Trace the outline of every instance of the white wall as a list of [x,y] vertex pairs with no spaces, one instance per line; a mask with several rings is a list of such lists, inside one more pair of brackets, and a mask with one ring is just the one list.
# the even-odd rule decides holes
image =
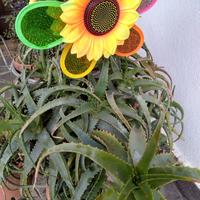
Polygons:
[[138,25],[143,29],[145,36],[145,40],[153,55],[156,63],[161,66],[165,66],[165,68],[171,75],[176,86],[175,97],[183,106],[185,111],[185,127],[183,140],[177,143],[177,147],[184,156],[184,159],[191,163],[194,167],[200,167],[200,0],[158,0],[158,3],[150,10],[142,15],[142,19],[139,19]]

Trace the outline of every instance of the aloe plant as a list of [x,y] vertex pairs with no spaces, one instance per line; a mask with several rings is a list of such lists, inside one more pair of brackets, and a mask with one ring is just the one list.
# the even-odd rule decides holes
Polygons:
[[[29,199],[34,199],[32,190],[35,189],[40,198],[45,199],[40,193],[40,182],[36,181],[39,173],[47,179],[49,195],[51,199],[85,199],[89,200],[100,199],[108,200],[117,199],[164,199],[158,188],[175,180],[200,181],[200,174],[198,170],[183,167],[176,160],[172,152],[174,142],[182,136],[184,110],[173,98],[173,87],[171,79],[165,70],[155,65],[148,49],[144,44],[143,51],[147,54],[143,57],[137,54],[129,58],[121,58],[114,55],[108,59],[102,59],[98,62],[95,70],[86,78],[73,80],[62,76],[58,61],[60,47],[54,49],[49,57],[49,52],[39,52],[34,72],[22,71],[16,85],[11,84],[1,88],[0,94],[9,93],[10,99],[6,99],[0,96],[1,105],[0,137],[2,142],[0,150],[0,176],[2,181],[9,175],[16,172],[20,174],[21,190],[23,196]],[[37,76],[40,81],[32,85],[28,80]],[[34,173],[35,175],[35,182],[30,181]]]

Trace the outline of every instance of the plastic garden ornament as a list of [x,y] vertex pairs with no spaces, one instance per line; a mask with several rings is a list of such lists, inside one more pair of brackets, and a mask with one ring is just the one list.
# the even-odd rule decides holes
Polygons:
[[154,4],[158,1],[156,0],[142,0],[142,1],[138,9],[136,10],[141,14],[147,11],[153,6],[154,6]]
[[63,50],[60,63],[64,74],[71,78],[80,78],[85,76],[93,70],[97,61],[102,57],[108,58],[112,55],[125,56],[129,56],[135,54],[142,46],[144,42],[144,37],[140,28],[135,25],[135,24],[139,17],[138,9],[142,10],[147,1],[135,0],[68,0],[67,2],[51,1],[31,1],[30,4],[23,8],[18,15],[16,21],[16,32],[20,40],[29,47],[36,49],[48,49],[66,42],[66,46]]
[[19,38],[23,43],[31,48],[36,49],[48,49],[56,46],[62,43],[64,39],[60,35],[60,31],[63,29],[64,25],[60,18],[62,11],[60,7],[62,3],[58,1],[38,1],[40,2],[31,3],[22,9],[18,15],[16,19],[16,32]]

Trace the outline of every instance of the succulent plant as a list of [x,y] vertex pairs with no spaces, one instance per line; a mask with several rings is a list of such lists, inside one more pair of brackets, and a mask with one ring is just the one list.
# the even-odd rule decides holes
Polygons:
[[[79,79],[69,79],[62,76],[58,61],[60,46],[51,52],[44,52],[37,54],[34,71],[22,71],[16,85],[11,84],[1,88],[0,94],[8,92],[12,98],[6,99],[0,96],[1,108],[0,134],[1,138],[0,174],[1,180],[5,180],[7,176],[17,172],[20,176],[20,181],[22,196],[29,199],[35,199],[32,192],[33,187],[40,198],[58,199],[91,200],[134,199],[138,200],[151,199],[165,199],[159,191],[162,186],[175,180],[200,181],[200,170],[184,167],[177,161],[172,152],[174,142],[181,137],[183,129],[183,109],[173,98],[173,85],[170,77],[164,69],[159,67],[155,64],[149,51],[144,44],[143,49],[145,56],[137,54],[128,58],[113,56],[108,59],[99,60],[95,70],[85,78]],[[47,197],[42,196],[39,190],[42,186],[38,180],[38,173],[47,180],[47,186],[43,186],[47,191]],[[36,77],[40,77],[38,84],[29,83],[28,79]],[[44,65],[42,72],[40,65]]]

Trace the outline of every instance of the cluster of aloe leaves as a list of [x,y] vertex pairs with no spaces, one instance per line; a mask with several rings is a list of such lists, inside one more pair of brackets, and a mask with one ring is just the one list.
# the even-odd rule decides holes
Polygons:
[[[137,54],[130,58],[121,58],[114,55],[108,59],[101,59],[98,63],[95,70],[86,78],[74,80],[63,76],[60,70],[58,60],[60,48],[56,48],[49,58],[47,52],[43,52],[38,55],[35,71],[30,72],[23,70],[17,84],[10,84],[0,89],[0,94],[7,93],[12,97],[6,99],[0,95],[1,107],[0,136],[1,141],[0,152],[0,176],[2,183],[9,176],[16,173],[20,174],[21,195],[27,199],[35,199],[31,190],[35,189],[40,199],[46,199],[40,193],[39,189],[41,186],[38,180],[39,174],[47,180],[47,192],[50,199],[95,200],[161,200],[165,199],[160,190],[164,185],[177,180],[192,181],[200,181],[200,170],[184,167],[178,163],[172,152],[174,142],[181,137],[183,129],[183,110],[179,104],[173,100],[173,88],[171,78],[165,71],[154,64],[151,54],[144,44],[143,49],[145,56],[141,56]],[[29,82],[30,78],[34,79],[39,74],[40,81],[34,84]]]

